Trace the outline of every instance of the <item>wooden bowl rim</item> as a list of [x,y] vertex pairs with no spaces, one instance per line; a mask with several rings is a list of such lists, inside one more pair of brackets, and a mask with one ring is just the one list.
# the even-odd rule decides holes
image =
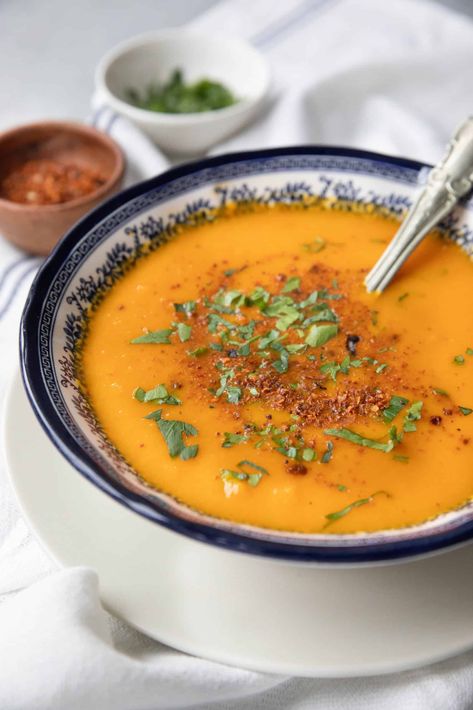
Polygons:
[[115,163],[111,174],[100,187],[88,194],[62,203],[39,205],[32,205],[16,202],[0,197],[0,209],[6,209],[13,212],[44,213],[50,213],[65,212],[70,209],[79,207],[95,201],[106,195],[113,187],[117,185],[123,176],[125,168],[125,160],[122,151],[115,141],[106,134],[91,126],[76,122],[50,120],[26,124],[9,129],[0,133],[0,144],[16,135],[26,134],[37,129],[49,129],[87,137],[97,141],[111,153]]

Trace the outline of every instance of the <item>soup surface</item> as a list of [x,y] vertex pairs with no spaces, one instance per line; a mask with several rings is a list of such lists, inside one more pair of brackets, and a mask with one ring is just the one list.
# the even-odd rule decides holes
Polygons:
[[454,244],[430,235],[383,295],[367,294],[362,281],[397,229],[398,222],[381,215],[319,208],[302,209],[275,207],[222,217],[211,223],[188,229],[141,260],[108,292],[92,314],[89,331],[80,356],[82,382],[98,419],[114,446],[145,481],[188,505],[210,515],[254,525],[298,532],[348,533],[400,527],[417,523],[465,503],[473,494],[473,326],[471,260]]

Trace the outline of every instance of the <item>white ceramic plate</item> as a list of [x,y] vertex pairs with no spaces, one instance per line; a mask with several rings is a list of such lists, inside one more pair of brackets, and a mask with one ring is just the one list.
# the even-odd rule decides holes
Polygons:
[[224,551],[165,530],[115,502],[74,471],[43,433],[27,401],[19,376],[13,381],[5,412],[5,449],[10,476],[24,514],[47,552],[63,566],[88,565],[99,572],[102,600],[108,609],[151,637],[189,653],[229,664],[265,672],[318,677],[339,677],[369,675],[394,672],[434,662],[473,647],[473,558],[471,544],[441,555],[404,564],[360,569],[316,569]]

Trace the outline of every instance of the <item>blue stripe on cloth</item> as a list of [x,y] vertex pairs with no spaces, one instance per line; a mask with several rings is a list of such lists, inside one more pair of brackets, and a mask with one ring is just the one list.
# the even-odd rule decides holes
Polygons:
[[106,126],[104,126],[101,130],[106,133],[109,134],[115,122],[118,118],[118,114],[114,113],[111,113],[110,117]]
[[39,262],[35,259],[33,263],[28,266],[17,278],[10,291],[3,305],[0,309],[0,320],[5,316],[13,302],[21,286],[26,279],[28,275],[39,267]]
[[94,112],[90,121],[90,123],[93,127],[97,127],[97,125],[101,116],[101,115],[106,107],[106,106],[102,105]]
[[250,41],[253,45],[261,47],[271,45],[273,41],[278,40],[289,34],[304,20],[310,15],[316,11],[320,11],[326,6],[331,4],[332,6],[339,0],[307,0],[293,10],[251,38]]
[[19,266],[24,263],[31,260],[33,257],[27,255],[19,258],[8,265],[0,276],[0,293],[9,275],[13,271]]

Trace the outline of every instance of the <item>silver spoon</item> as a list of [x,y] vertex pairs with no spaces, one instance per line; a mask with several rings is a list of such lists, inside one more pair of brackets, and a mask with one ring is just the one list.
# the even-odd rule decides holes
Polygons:
[[365,279],[365,284],[368,292],[382,292],[393,278],[404,262],[431,229],[441,221],[453,208],[473,187],[473,115],[463,123],[449,142],[446,155],[430,172],[426,186],[402,223],[395,236]]

